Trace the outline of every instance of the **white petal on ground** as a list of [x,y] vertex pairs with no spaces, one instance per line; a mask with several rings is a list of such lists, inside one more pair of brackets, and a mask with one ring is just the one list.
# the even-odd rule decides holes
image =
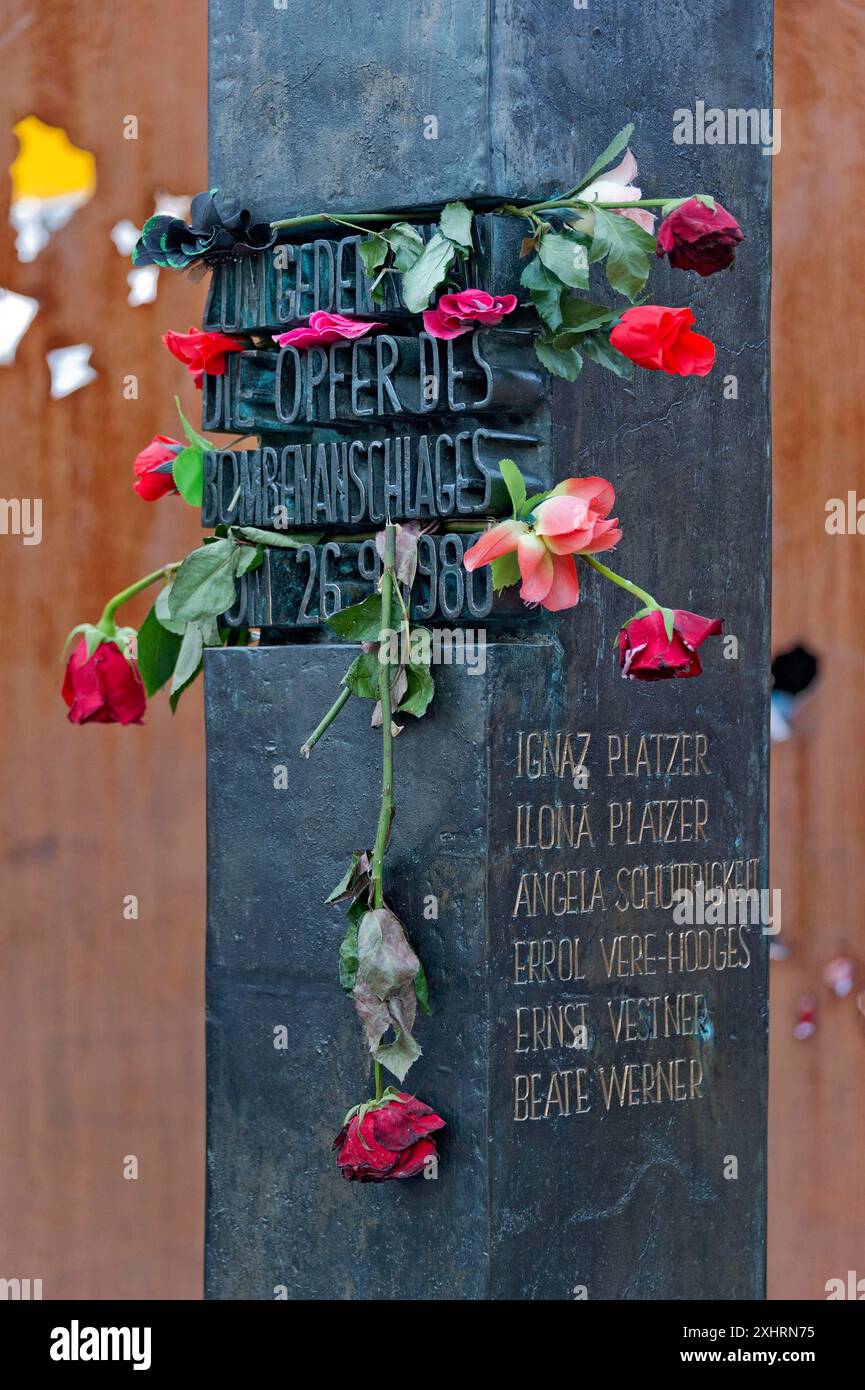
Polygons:
[[36,299],[0,288],[0,365],[11,365],[15,359],[17,348],[39,309],[39,303]]
[[51,399],[60,399],[82,388],[94,380],[98,374],[89,362],[92,349],[90,344],[83,343],[56,349],[46,354],[46,358],[51,375]]

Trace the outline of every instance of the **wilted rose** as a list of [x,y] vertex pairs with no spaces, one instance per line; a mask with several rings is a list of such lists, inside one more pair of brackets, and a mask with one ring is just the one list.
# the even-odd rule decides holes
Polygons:
[[691,198],[676,207],[661,223],[657,236],[657,252],[659,256],[667,255],[672,267],[693,270],[705,277],[730,266],[734,260],[736,246],[744,239],[744,235],[734,217],[716,201],[714,210],[696,198]]
[[687,678],[703,674],[698,649],[707,637],[722,633],[722,620],[708,618],[683,610],[673,610],[673,638],[667,638],[663,612],[654,610],[644,616],[631,620],[619,632],[619,652],[623,678],[651,681],[672,678]]
[[106,640],[100,643],[88,658],[86,639],[82,636],[73,648],[67,664],[61,695],[69,707],[68,719],[75,724],[102,723],[141,724],[146,706],[144,686],[134,660],[125,654],[114,641]]
[[333,1147],[337,1154],[337,1163],[345,1179],[363,1182],[376,1182],[413,1177],[419,1174],[431,1159],[437,1159],[436,1145],[428,1136],[446,1124],[430,1107],[407,1093],[392,1091],[381,1104],[356,1107],[334,1141]]

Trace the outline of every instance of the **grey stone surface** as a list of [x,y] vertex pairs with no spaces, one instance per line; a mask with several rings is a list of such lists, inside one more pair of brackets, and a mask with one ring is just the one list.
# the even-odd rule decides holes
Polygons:
[[[689,304],[719,351],[714,372],[702,381],[640,371],[628,387],[588,363],[578,383],[552,385],[551,465],[555,476],[601,474],[615,484],[624,537],[610,563],[669,604],[724,618],[739,647],[735,657],[711,639],[702,679],[645,685],[621,681],[610,644],[631,603],[593,575],[584,575],[581,606],[527,630],[526,640],[492,645],[486,677],[444,668],[432,714],[396,740],[398,803],[387,880],[429,969],[435,1014],[417,1027],[424,1054],[408,1082],[446,1117],[439,1181],[367,1188],[341,1183],[327,1149],[345,1110],[366,1093],[368,1078],[357,1025],[334,975],[342,918],[320,904],[352,848],[368,841],[377,808],[378,743],[367,727],[369,709],[350,704],[308,764],[295,751],[330,701],[351,653],[315,644],[207,653],[209,848],[208,1063],[209,1152],[207,1296],[269,1298],[283,1284],[292,1298],[562,1299],[584,1284],[590,1299],[750,1298],[763,1296],[767,939],[753,931],[747,968],[676,973],[671,989],[705,988],[712,1034],[672,1043],[612,1043],[606,1004],[663,992],[667,978],[606,980],[599,938],[669,930],[669,912],[616,907],[617,873],[669,861],[759,862],[759,885],[767,885],[769,533],[769,160],[757,145],[674,145],[676,107],[771,108],[771,0],[596,7],[437,4],[334,7],[316,3],[280,11],[245,0],[211,0],[211,179],[264,217],[312,210],[435,204],[460,195],[547,193],[567,186],[629,118],[638,123],[633,142],[644,189],[675,196],[706,189],[737,215],[747,235],[733,272],[703,280],[658,264],[649,283],[652,303]],[[514,1121],[515,1013],[524,992],[511,979],[516,928],[531,936],[580,936],[591,967],[578,993],[527,987],[527,1004],[590,1002],[590,1112],[540,1121]],[[515,808],[575,800],[569,784],[514,782],[518,730],[591,732],[589,797],[596,844],[538,853],[514,847]],[[609,844],[609,801],[705,796],[710,812],[705,846]],[[604,1109],[597,1070],[628,1059],[684,1058],[702,1065],[700,1098]],[[671,771],[640,778],[605,771],[605,738],[690,732],[708,737],[710,773],[687,783]],[[613,896],[591,911],[526,921],[513,918],[515,884],[524,872],[590,869],[613,875]],[[425,891],[445,903],[436,924],[421,917]],[[273,791],[275,762],[290,767],[292,792]],[[523,1072],[571,1065],[559,1048]],[[273,1049],[272,1029],[287,1023],[291,1054]],[[439,141],[423,141],[424,115],[439,115]],[[725,1156],[738,1158],[738,1180],[724,1179]]]

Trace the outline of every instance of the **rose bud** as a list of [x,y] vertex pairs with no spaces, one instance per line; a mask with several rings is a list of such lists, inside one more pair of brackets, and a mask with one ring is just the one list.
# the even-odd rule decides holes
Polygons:
[[74,724],[97,723],[141,724],[146,706],[145,690],[134,659],[123,652],[115,641],[101,640],[91,655],[87,655],[87,639],[82,635],[72,651],[67,664],[61,695],[69,707],[68,719]]
[[745,237],[734,217],[716,201],[714,211],[696,198],[691,198],[676,207],[661,223],[657,236],[657,256],[667,255],[672,266],[679,269],[692,270],[705,277],[729,267],[734,261],[736,247]]
[[673,610],[673,634],[670,640],[667,636],[663,611],[656,609],[627,623],[619,632],[619,654],[623,677],[630,679],[651,680],[694,677],[703,673],[698,649],[707,637],[722,633],[722,620],[706,618],[683,610]]
[[610,343],[619,352],[639,366],[651,370],[663,370],[669,374],[705,376],[711,370],[715,359],[715,348],[709,338],[691,331],[690,326],[696,321],[690,308],[676,308],[653,305],[642,305],[625,310],[610,334]]
[[411,1177],[420,1174],[430,1159],[437,1159],[437,1149],[429,1134],[444,1127],[445,1122],[426,1104],[404,1092],[388,1091],[384,1103],[357,1107],[351,1112],[333,1144],[337,1157],[337,1163],[345,1179],[364,1182],[380,1182]]
[[177,492],[172,473],[174,459],[183,446],[180,442],[162,435],[156,435],[148,446],[139,452],[134,462],[134,471],[135,479],[133,487],[138,496],[147,501],[155,501],[170,493]]
[[248,344],[244,341],[221,334],[196,330],[193,325],[185,335],[168,330],[163,336],[163,341],[173,355],[186,365],[198,389],[202,387],[203,374],[222,375],[226,372],[226,353],[246,350]]
[[477,325],[490,327],[498,325],[504,316],[513,312],[517,306],[517,297],[511,294],[496,297],[478,289],[467,289],[457,293],[445,294],[441,296],[435,309],[425,311],[423,315],[424,330],[431,336],[441,339],[453,339],[469,331]]

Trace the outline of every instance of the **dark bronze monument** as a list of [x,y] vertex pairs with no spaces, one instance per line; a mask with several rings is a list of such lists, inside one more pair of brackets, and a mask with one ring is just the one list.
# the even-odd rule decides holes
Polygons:
[[[770,162],[759,144],[680,145],[673,141],[674,113],[700,99],[729,108],[771,108],[771,3],[665,6],[441,4],[425,15],[395,0],[376,6],[210,0],[210,181],[263,220],[309,214],[293,241],[213,272],[204,327],[256,334],[257,344],[203,384],[203,427],[259,439],[215,449],[206,460],[203,520],[310,536],[300,549],[273,549],[241,580],[229,623],[262,628],[262,646],[208,650],[205,661],[208,767],[208,1168],[206,1286],[209,1299],[746,1299],[763,1297],[768,943],[759,923],[677,924],[671,912],[677,888],[766,888],[769,559],[768,263]],[[654,272],[653,299],[711,313],[718,363],[703,380],[640,372],[628,388],[590,363],[574,384],[540,371],[525,314],[444,344],[419,332],[393,287],[373,305],[354,230],[316,221],[313,214],[368,209],[436,214],[447,200],[543,197],[567,188],[614,131],[634,118],[637,160],[667,189],[722,188],[748,230],[735,275],[675,284],[666,263]],[[321,619],[373,592],[381,567],[371,533],[387,519],[465,523],[422,538],[412,617],[463,632],[479,659],[437,666],[434,705],[396,741],[397,803],[388,866],[391,901],[424,959],[433,1011],[415,1030],[424,1052],[406,1083],[445,1118],[436,1177],[374,1186],[343,1182],[328,1154],[345,1111],[369,1093],[369,1059],[335,973],[343,914],[324,902],[354,848],[367,843],[381,757],[367,703],[353,699],[308,760],[297,751],[333,699],[354,650],[336,643]],[[461,558],[488,518],[511,511],[497,463],[512,457],[537,490],[572,474],[609,477],[624,531],[616,562],[678,605],[724,616],[727,639],[706,653],[702,680],[624,682],[610,640],[630,610],[588,570],[576,609],[538,616],[508,594],[494,600],[489,569],[466,574]],[[513,228],[506,219],[479,215],[463,282],[500,294],[519,290]],[[382,334],[307,353],[264,343],[318,308],[385,322]]]

